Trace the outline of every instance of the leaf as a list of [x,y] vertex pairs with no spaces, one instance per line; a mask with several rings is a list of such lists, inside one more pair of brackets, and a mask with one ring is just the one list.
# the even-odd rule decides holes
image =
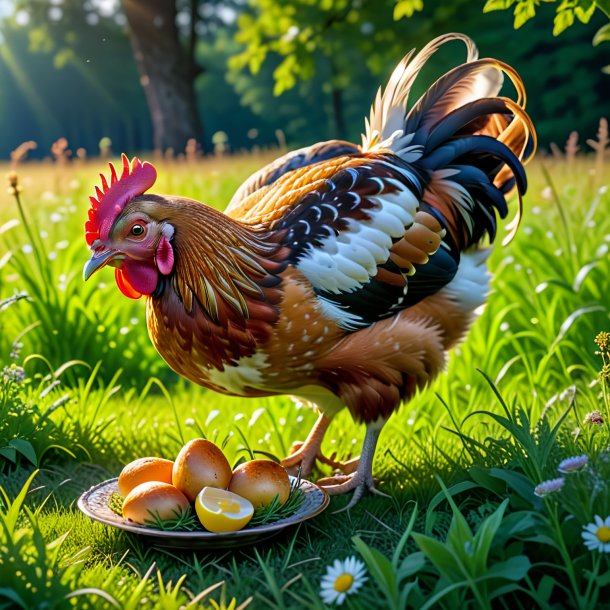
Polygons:
[[[17,495],[6,511],[3,517],[4,524],[6,531],[11,532],[15,530],[19,515],[31,484],[33,480],[39,471],[35,470],[26,481]],[[3,496],[5,492],[2,490]]]
[[593,46],[597,46],[602,43],[610,41],[610,22],[601,27],[596,33],[594,37],[592,42]]
[[479,487],[477,484],[469,481],[464,481],[454,485],[447,489],[444,488],[439,491],[429,503],[427,510],[425,526],[425,532],[430,533],[432,532],[432,527],[434,516],[434,510],[443,500],[468,490]]
[[488,469],[481,467],[473,466],[468,471],[471,478],[481,487],[498,495],[503,495],[505,488],[505,486],[498,478],[491,475]]
[[420,571],[424,566],[426,562],[424,553],[420,552],[414,552],[409,555],[403,560],[398,569],[397,573],[399,581],[409,577]]
[[597,305],[580,308],[568,316],[562,324],[556,337],[552,344],[547,351],[551,352],[554,350],[558,343],[560,343],[577,319],[586,314],[598,311],[605,311],[605,306]]
[[0,226],[0,235],[7,231],[8,231],[17,226],[21,223],[16,219],[11,219],[5,223]]
[[527,500],[533,505],[536,501],[536,497],[533,491],[534,487],[531,481],[522,474],[514,471],[497,468],[493,468],[488,472],[497,478],[506,482],[518,495]]
[[17,592],[12,589],[5,587],[0,587],[0,598],[4,597],[10,600],[18,606],[27,610],[28,604],[19,596]]
[[[535,532],[540,527],[539,520],[536,518],[537,514],[530,511],[519,511],[517,512],[512,512],[504,518],[498,531],[495,540],[495,544],[501,547],[511,538],[528,531]],[[529,540],[529,537],[519,537],[522,539]]]
[[502,578],[516,582],[524,578],[531,567],[531,563],[528,557],[524,555],[518,555],[501,562],[491,565],[487,570],[484,576],[485,579],[496,578]]
[[535,17],[535,5],[533,0],[520,0],[515,8],[514,15],[514,29],[518,29],[528,21],[534,17]]
[[398,564],[400,557],[407,542],[410,536],[415,523],[418,511],[418,506],[416,502],[409,521],[409,522],[394,551],[391,562],[394,568],[396,568]]
[[296,75],[298,71],[298,67],[297,60],[295,55],[289,55],[280,63],[274,71],[273,75],[275,82],[273,93],[274,96],[279,96],[286,91],[292,88],[296,85]]
[[540,599],[546,602],[548,602],[557,583],[554,578],[547,574],[545,574],[541,579],[537,589],[537,593]]
[[587,264],[580,268],[574,280],[573,285],[573,289],[575,293],[579,292],[581,288],[584,281],[592,270],[599,265],[600,261],[598,260]]
[[423,0],[398,0],[394,7],[393,14],[393,19],[397,21],[405,17],[412,17],[415,12],[421,12],[424,7]]
[[487,0],[483,8],[483,13],[500,10],[505,10],[509,8],[514,4],[515,0]]
[[574,12],[572,8],[567,8],[562,10],[558,9],[554,18],[554,22],[553,35],[557,36],[564,31],[574,23]]
[[595,11],[595,4],[594,0],[579,0],[574,10],[576,16],[581,23],[587,24],[590,20]]
[[439,572],[443,576],[452,583],[461,581],[463,577],[459,558],[455,556],[451,549],[445,544],[431,537],[418,533],[413,533],[412,536],[422,551]]
[[9,441],[9,446],[13,447],[22,455],[33,465],[36,467],[38,466],[38,459],[35,451],[31,443],[23,439],[16,438]]
[[480,526],[474,537],[473,544],[473,553],[477,569],[477,575],[483,575],[486,571],[487,561],[493,540],[500,526],[509,501],[507,497],[502,503],[491,515],[486,518]]
[[13,463],[17,462],[16,461],[17,454],[15,448],[9,446],[7,447],[0,448],[0,456],[1,456]]
[[357,536],[351,538],[354,545],[364,560],[372,577],[388,599],[388,601],[392,600],[396,601],[398,597],[398,588],[393,567],[389,559],[388,559],[376,549],[368,546],[364,541]]
[[9,251],[4,254],[0,260],[0,269],[1,269],[6,265],[13,255],[12,251],[9,250]]

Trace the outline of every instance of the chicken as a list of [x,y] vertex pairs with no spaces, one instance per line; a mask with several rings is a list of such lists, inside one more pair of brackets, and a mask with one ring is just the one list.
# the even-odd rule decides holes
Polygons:
[[[506,196],[515,185],[519,199],[512,234],[518,223],[526,181],[523,164],[535,150],[535,131],[525,109],[525,93],[521,79],[511,67],[495,59],[479,59],[474,43],[462,34],[449,34],[433,40],[417,54],[411,51],[395,69],[383,94],[380,89],[372,107],[361,146],[341,141],[325,142],[287,154],[249,178],[237,192],[224,213],[185,197],[148,194],[157,176],[152,164],[124,158],[120,177],[111,163],[110,181],[102,175],[86,221],[86,239],[92,255],[84,270],[85,279],[106,265],[114,266],[117,286],[127,298],[146,296],[147,325],[151,340],[170,367],[193,382],[222,393],[245,397],[290,394],[315,405],[320,417],[304,443],[282,463],[310,475],[331,419],[346,406],[355,420],[367,426],[360,461],[346,473],[320,481],[331,495],[355,490],[349,506],[353,506],[367,489],[375,490],[371,467],[379,434],[393,412],[443,370],[447,351],[465,336],[488,292],[490,277],[485,264],[497,231],[497,220],[508,215]],[[437,80],[408,110],[407,100],[414,80],[428,59],[445,43],[458,40],[466,45],[467,60]],[[517,100],[498,96],[505,75],[513,82]]]

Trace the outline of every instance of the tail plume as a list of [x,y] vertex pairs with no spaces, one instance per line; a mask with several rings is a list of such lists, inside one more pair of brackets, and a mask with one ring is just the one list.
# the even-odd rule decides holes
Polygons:
[[[479,59],[475,43],[466,35],[453,33],[442,36],[432,41],[416,54],[412,50],[395,69],[383,93],[379,90],[371,111],[362,140],[362,150],[374,152],[390,152],[428,172],[430,182],[423,199],[444,216],[457,248],[462,249],[479,240],[486,232],[492,241],[496,231],[495,210],[503,219],[507,214],[505,195],[516,185],[519,196],[519,211],[510,226],[509,242],[518,226],[522,209],[521,196],[527,186],[522,164],[533,155],[536,143],[535,129],[525,110],[526,96],[522,80],[513,68],[496,59]],[[450,41],[462,41],[466,47],[466,61],[442,76],[408,109],[408,98],[414,82],[423,67],[439,48]],[[506,75],[516,89],[516,100],[498,96]]]

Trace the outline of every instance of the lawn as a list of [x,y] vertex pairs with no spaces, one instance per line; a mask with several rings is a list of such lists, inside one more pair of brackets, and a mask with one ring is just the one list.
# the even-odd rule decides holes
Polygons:
[[[608,173],[585,157],[573,160],[545,159],[531,164],[523,221],[515,241],[496,250],[490,262],[495,275],[489,303],[464,344],[452,353],[446,373],[394,416],[381,435],[374,471],[389,498],[367,496],[350,512],[336,513],[349,499],[337,496],[322,515],[257,545],[229,551],[183,552],[151,548],[135,537],[88,520],[76,507],[76,498],[91,485],[118,474],[124,464],[145,454],[173,459],[185,441],[202,435],[222,445],[232,465],[260,450],[283,458],[294,440],[303,439],[315,419],[314,411],[287,398],[242,400],[217,395],[177,378],[155,352],[147,337],[143,301],[131,302],[119,295],[110,271],[102,271],[85,285],[80,274],[88,255],[82,231],[90,194],[104,163],[98,160],[61,165],[25,163],[18,168],[21,204],[29,223],[20,221],[16,199],[3,190],[0,212],[0,390],[0,608],[183,608],[325,608],[318,591],[328,565],[353,555],[367,565],[368,581],[344,603],[349,608],[453,608],[610,607],[610,556],[583,545],[583,526],[610,515],[610,354],[608,280],[610,273],[610,199]],[[159,161],[156,192],[172,192],[223,208],[241,181],[275,154],[271,153],[189,162]],[[344,412],[334,422],[322,449],[341,458],[357,455],[364,433]],[[564,485],[559,491],[534,494],[536,485],[561,476],[556,470],[563,459],[586,454],[588,464],[563,475]]]

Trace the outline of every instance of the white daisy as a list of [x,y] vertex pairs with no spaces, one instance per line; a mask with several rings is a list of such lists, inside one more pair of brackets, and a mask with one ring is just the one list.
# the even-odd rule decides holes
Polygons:
[[343,561],[335,560],[332,566],[328,566],[325,574],[321,581],[320,595],[324,603],[328,604],[336,602],[338,606],[343,603],[347,596],[357,592],[358,590],[368,578],[365,576],[366,570],[364,563],[351,556]]
[[582,537],[583,537],[585,546],[591,551],[598,550],[604,553],[610,553],[610,515],[604,520],[599,516],[595,514],[594,522],[583,527]]
[[565,480],[562,476],[558,478],[549,480],[543,482],[535,487],[534,492],[536,496],[540,497],[544,497],[551,493],[557,492],[563,488]]
[[588,464],[588,455],[580,455],[580,456],[576,456],[565,459],[558,464],[558,471],[565,474],[579,470]]

